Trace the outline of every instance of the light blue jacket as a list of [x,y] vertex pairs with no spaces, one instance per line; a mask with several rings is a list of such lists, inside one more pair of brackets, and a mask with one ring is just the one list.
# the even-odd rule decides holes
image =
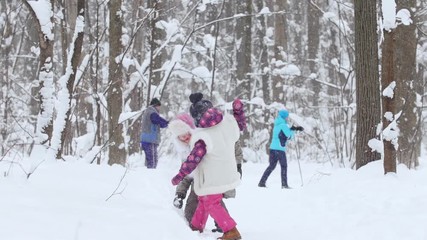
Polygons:
[[[293,132],[288,125],[288,124],[285,118],[281,117],[281,116],[285,115],[281,112],[287,110],[281,110],[275,120],[274,123],[273,131],[272,136],[272,140],[270,145],[270,149],[274,150],[285,151],[286,142],[286,140],[290,139],[292,138],[294,133]],[[281,139],[285,141],[285,146],[282,146],[279,136],[279,135],[281,131],[283,132],[286,138],[287,139]],[[286,116],[287,118],[287,113]]]

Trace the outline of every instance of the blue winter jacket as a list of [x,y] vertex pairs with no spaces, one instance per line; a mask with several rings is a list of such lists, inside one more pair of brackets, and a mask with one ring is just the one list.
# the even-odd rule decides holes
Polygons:
[[285,151],[286,142],[287,140],[292,138],[294,133],[293,132],[289,127],[285,119],[280,116],[280,113],[279,116],[275,119],[274,124],[272,136],[272,140],[270,145],[270,149],[274,150]]
[[149,106],[144,112],[142,116],[142,122],[141,143],[148,143],[159,144],[161,140],[160,129],[160,128],[164,128],[168,126],[168,121],[164,119],[159,115],[157,111],[153,106]]

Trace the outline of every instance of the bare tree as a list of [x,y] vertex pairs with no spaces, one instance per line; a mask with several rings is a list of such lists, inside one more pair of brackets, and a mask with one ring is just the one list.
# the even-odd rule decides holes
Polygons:
[[380,104],[379,83],[378,58],[377,33],[377,22],[376,1],[354,0],[355,26],[356,72],[356,92],[357,114],[356,158],[356,169],[360,168],[370,162],[380,159],[380,154],[376,152],[368,145],[370,140],[377,138],[377,127],[381,120],[380,116],[381,112]]
[[68,92],[68,98],[65,100],[68,100],[68,108],[65,114],[65,124],[64,129],[60,130],[61,134],[60,140],[61,144],[57,152],[57,159],[61,159],[62,155],[66,138],[70,138],[72,134],[71,111],[71,103],[75,89],[75,83],[77,71],[80,61],[82,50],[84,32],[83,30],[84,26],[85,8],[85,0],[77,0],[77,20],[75,25],[74,36],[72,40],[72,46],[70,46],[72,54],[69,61],[67,59],[67,65],[70,64],[67,68],[66,72],[64,76],[64,80],[66,84],[66,89],[62,90]]
[[165,19],[165,0],[148,0],[148,7],[155,10],[154,14],[151,14],[150,17],[149,27],[151,34],[149,42],[150,50],[150,58],[149,77],[150,81],[148,85],[146,106],[148,106],[150,101],[152,97],[152,92],[151,88],[154,84],[154,86],[159,86],[163,78],[164,72],[161,68],[165,60],[166,54],[166,50],[160,47],[165,37],[165,31],[158,26],[162,24],[161,22]]
[[[319,47],[320,37],[319,33],[320,27],[320,21],[321,13],[315,5],[318,2],[315,0],[311,0],[307,6],[307,25],[308,23],[307,29],[308,37],[307,41],[308,63],[309,75],[313,74],[318,75],[317,72],[318,70],[316,66],[317,60],[318,59],[317,55],[319,51]],[[315,81],[316,79],[311,79],[312,81],[313,96],[312,100],[313,106],[319,106],[319,95],[321,87],[319,81]]]
[[384,38],[382,45],[382,50],[381,79],[383,90],[382,101],[383,113],[383,139],[384,151],[383,155],[384,161],[384,173],[392,172],[396,172],[396,157],[397,139],[391,135],[396,131],[396,120],[395,118],[397,113],[395,97],[394,95],[389,95],[395,90],[395,60],[395,30],[383,30]]
[[[132,21],[135,23],[132,27],[133,32],[131,33],[136,37],[132,46],[132,56],[139,61],[143,60],[145,56],[144,48],[145,44],[144,45],[145,31],[140,30],[139,26],[144,19],[144,14],[142,10],[139,6],[143,6],[143,0],[132,1],[132,19],[136,19],[138,21]],[[136,69],[133,67],[131,67],[129,72],[132,72],[128,78],[128,82],[131,86],[130,92],[125,101],[129,103],[129,107],[130,107],[132,111],[137,111],[143,108],[143,81],[139,81],[136,83],[131,79],[133,75],[137,73]],[[141,122],[139,117],[138,119],[129,121],[129,125],[128,129],[129,139],[128,147],[129,155],[140,152],[140,142]],[[138,75],[139,79],[141,77]]]
[[236,19],[236,29],[235,33],[236,43],[236,78],[239,83],[238,88],[242,91],[238,95],[244,99],[251,99],[251,81],[250,74],[252,70],[251,53],[252,35],[251,30],[252,22],[251,18],[252,10],[252,0],[244,0],[236,7],[237,14],[244,14],[248,16]]
[[122,44],[121,42],[123,21],[121,12],[122,0],[111,0],[109,4],[109,40],[110,44],[109,51],[109,74],[108,95],[107,99],[108,117],[109,147],[109,158],[108,163],[109,165],[118,164],[124,165],[126,161],[126,154],[123,135],[123,124],[119,120],[120,114],[122,113],[123,105],[122,92],[123,82],[122,63],[119,56],[122,52]]
[[[286,61],[285,55],[288,51],[288,34],[286,30],[288,29],[288,23],[287,18],[285,13],[288,9],[288,0],[275,0],[274,8],[274,12],[284,11],[284,13],[274,15],[274,54],[275,62]],[[283,92],[279,86],[283,86],[282,78],[277,74],[272,76],[272,89],[271,91],[272,101],[276,102],[280,102],[283,98]]]
[[11,101],[10,92],[11,84],[11,80],[9,76],[9,70],[11,66],[11,61],[10,56],[12,44],[12,32],[13,34],[12,21],[11,8],[10,4],[5,1],[1,1],[0,6],[0,23],[3,19],[4,23],[0,25],[0,33],[1,31],[0,40],[0,59],[1,66],[0,73],[0,107],[2,119],[0,123],[0,129],[1,141],[0,154],[2,154],[5,150],[3,143],[5,143],[9,134],[8,131],[8,127],[10,119],[9,114],[11,111],[10,107]]
[[[403,163],[410,168],[414,167],[418,165],[418,158],[420,154],[421,142],[420,126],[419,122],[421,118],[421,112],[417,105],[419,100],[418,96],[422,95],[420,89],[421,83],[417,81],[416,72],[416,56],[417,48],[416,27],[417,23],[413,22],[408,25],[398,21],[399,24],[395,30],[395,40],[396,48],[395,55],[396,74],[395,72],[396,86],[396,97],[397,101],[396,106],[402,112],[398,121],[398,125],[400,130],[399,145],[397,152],[397,159],[399,163]],[[401,0],[397,2],[397,11],[403,10],[410,12],[411,20],[416,21],[414,9],[416,9],[416,0]]]
[[49,146],[52,138],[53,124],[53,109],[55,105],[53,95],[54,89],[53,60],[53,48],[54,42],[53,33],[54,21],[53,16],[54,0],[48,1],[49,5],[50,21],[41,23],[35,11],[32,6],[33,1],[25,0],[23,2],[28,8],[35,22],[35,25],[38,30],[40,53],[39,59],[40,63],[39,68],[39,98],[40,110],[37,122],[36,136],[38,137],[38,142]]

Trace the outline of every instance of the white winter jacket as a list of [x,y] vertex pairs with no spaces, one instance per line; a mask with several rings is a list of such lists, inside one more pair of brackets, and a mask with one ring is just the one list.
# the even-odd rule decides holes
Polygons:
[[203,158],[193,173],[194,181],[194,187],[195,193],[199,196],[214,194],[219,194],[236,188],[240,183],[240,175],[237,171],[234,146],[236,141],[239,139],[239,128],[235,119],[231,115],[226,114],[221,122],[212,127],[206,128],[199,128],[194,131],[191,140],[191,146],[201,139],[205,142],[207,151]]

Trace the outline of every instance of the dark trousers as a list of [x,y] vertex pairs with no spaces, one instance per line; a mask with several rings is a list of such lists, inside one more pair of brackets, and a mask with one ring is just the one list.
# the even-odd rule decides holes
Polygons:
[[260,183],[265,185],[266,182],[268,178],[277,165],[277,162],[279,162],[281,167],[281,177],[282,187],[288,187],[287,178],[287,160],[285,151],[274,150],[270,150],[269,163],[269,165],[262,176]]
[[158,144],[143,142],[142,141],[141,146],[142,148],[145,153],[146,165],[147,168],[151,168],[154,169],[157,167],[158,159],[157,150]]

